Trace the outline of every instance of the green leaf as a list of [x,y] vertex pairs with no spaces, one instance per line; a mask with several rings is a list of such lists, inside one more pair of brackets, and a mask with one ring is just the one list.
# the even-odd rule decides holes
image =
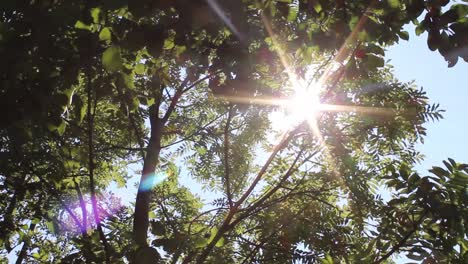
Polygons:
[[134,76],[134,74],[128,74],[122,73],[121,75],[125,86],[130,89],[135,89]]
[[186,46],[176,46],[175,52],[176,56],[178,56],[183,53],[186,49]]
[[140,102],[138,98],[139,97],[133,97],[132,104],[132,110],[138,109],[139,105],[140,107]]
[[195,240],[195,247],[197,248],[201,248],[205,247],[208,243],[208,240],[202,237],[197,237]]
[[155,99],[153,98],[149,99],[147,99],[147,105],[148,107],[154,104],[155,103]]
[[60,136],[62,136],[64,134],[66,126],[66,122],[64,121],[63,120],[57,128],[57,131]]
[[80,124],[83,120],[86,114],[87,110],[87,104],[83,104],[80,109],[79,116],[79,122]]
[[408,253],[406,256],[411,259],[420,261],[421,260],[422,260],[426,257],[423,255],[415,255],[417,254],[410,252],[412,253]]
[[321,260],[322,264],[334,264],[333,258],[328,254],[327,254],[325,258]]
[[409,33],[406,31],[401,31],[397,33],[401,39],[405,40],[409,40]]
[[225,242],[224,236],[223,238],[222,236],[217,242],[215,245],[215,247],[220,247],[224,246]]
[[156,215],[154,211],[150,211],[148,214],[149,219],[155,219],[156,217]]
[[398,8],[400,5],[400,1],[398,0],[388,0],[388,2],[390,6],[390,7],[394,8]]
[[449,172],[439,167],[434,167],[428,171],[440,177],[447,176],[451,175],[449,173]]
[[142,247],[136,252],[135,259],[135,263],[145,264],[156,263],[160,263],[160,259],[161,259],[159,252],[155,249],[151,247]]
[[455,10],[460,18],[463,18],[468,15],[468,5],[466,4],[456,4],[450,7],[451,10]]
[[91,31],[92,27],[89,25],[84,24],[82,21],[78,20],[75,24],[75,28],[85,30]]
[[218,233],[218,229],[215,227],[213,227],[210,231],[210,236],[208,240],[207,239],[207,244],[211,243],[217,234]]
[[320,3],[317,1],[316,0],[313,6],[314,10],[318,13],[320,13],[322,11],[322,7]]
[[444,160],[443,162],[447,169],[452,173],[453,173],[453,169],[452,165],[448,162]]
[[163,47],[163,49],[168,50],[172,49],[175,45],[174,43],[174,39],[172,38],[169,38],[165,39]]
[[48,230],[52,233],[56,233],[55,224],[54,225],[53,221],[47,221],[46,224]]
[[111,72],[117,71],[121,69],[122,69],[123,65],[123,60],[122,62],[120,47],[116,46],[112,46],[107,49],[104,52],[102,56],[102,62],[105,69]]
[[369,45],[367,48],[370,54],[371,53],[379,55],[385,56],[385,51],[382,47],[375,45]]
[[360,17],[356,16],[352,16],[349,22],[349,28],[352,30],[356,27],[360,19]]
[[140,63],[141,64],[137,64],[134,69],[134,72],[137,74],[144,74],[146,70],[146,69],[145,65]]
[[385,63],[384,59],[381,57],[370,54],[368,54],[367,59],[367,64],[369,68],[373,69],[377,68],[384,67]]
[[294,21],[297,17],[299,9],[298,6],[290,6],[288,15],[287,20],[290,21]]
[[413,173],[409,178],[408,183],[411,185],[416,184],[420,179],[419,175],[415,173]]
[[415,29],[415,33],[418,37],[419,36],[423,33],[424,33],[425,30],[423,26],[422,25],[418,25]]
[[92,8],[90,14],[91,12],[91,17],[93,18],[93,22],[97,24],[100,22],[100,17],[101,9],[99,8]]
[[103,41],[106,41],[111,40],[111,32],[109,28],[107,27],[106,27],[102,29],[99,35],[99,39]]
[[367,248],[364,252],[365,255],[369,255],[372,251],[374,251],[375,244],[377,240],[377,238],[375,238],[371,240],[367,247]]
[[451,158],[448,158],[448,160],[453,167],[457,167],[457,163],[455,162],[456,161]]

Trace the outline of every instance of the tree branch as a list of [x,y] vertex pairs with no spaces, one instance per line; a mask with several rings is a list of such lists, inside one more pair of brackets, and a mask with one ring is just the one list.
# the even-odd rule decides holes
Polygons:
[[177,144],[189,139],[196,135],[201,131],[203,130],[216,121],[224,115],[226,114],[223,114],[225,113],[221,114],[214,119],[210,121],[201,127],[196,131],[186,136],[179,140],[166,145],[162,146],[162,148],[166,148]]
[[224,157],[225,177],[226,191],[228,202],[230,207],[233,207],[231,188],[230,183],[229,152],[229,129],[233,113],[233,108],[231,104],[229,110],[225,128],[224,131]]
[[426,209],[420,217],[416,223],[414,223],[413,228],[410,232],[403,237],[397,244],[393,246],[391,250],[379,259],[378,260],[373,263],[376,263],[377,264],[382,262],[390,257],[402,247],[413,234],[417,231],[418,227],[423,221],[425,217],[428,212],[427,209]]
[[290,140],[294,135],[296,131],[297,130],[293,130],[288,133],[285,134],[282,139],[275,147],[267,160],[261,169],[252,183],[246,191],[242,196],[236,203],[234,207],[239,207],[248,197],[252,192],[258,183],[266,172],[269,166],[273,160],[280,150],[284,148],[284,147]]
[[[266,172],[269,166],[279,151],[285,147],[293,137],[297,131],[298,127],[291,131],[285,134],[281,140],[275,147],[267,160],[261,169],[252,183],[246,191],[238,201],[231,207],[226,217],[221,226],[212,240],[204,249],[197,258],[196,263],[203,263],[206,259],[216,244],[219,240],[223,236],[225,232],[232,228],[231,222],[238,210],[240,206],[248,197],[252,192],[258,183]],[[183,263],[188,263],[193,256],[187,256]]]
[[162,120],[159,117],[159,109],[161,102],[161,96],[162,88],[160,85],[158,90],[159,94],[155,96],[156,100],[155,104],[149,107],[149,119],[151,128],[149,141],[147,147],[147,152],[144,157],[143,168],[136,198],[133,228],[133,234],[135,242],[140,249],[148,246],[147,241],[147,234],[149,226],[149,216],[148,218],[151,195],[151,190],[154,180],[154,174],[159,161],[159,156],[161,149],[162,126],[163,126]]
[[79,201],[82,213],[82,226],[85,227],[80,230],[82,234],[86,234],[87,232],[88,225],[87,222],[87,213],[86,204],[83,197],[81,190],[78,184],[74,178],[73,180],[75,185],[75,189],[78,195],[79,199]]
[[189,86],[187,88],[183,89],[183,93],[185,93],[186,92],[200,83],[218,74],[222,72],[222,70],[219,70],[211,74],[207,75],[204,77],[196,81]]
[[91,109],[92,105],[92,98],[91,77],[88,71],[87,82],[87,93],[88,101],[87,108],[88,130],[88,168],[89,172],[90,184],[91,201],[94,215],[94,219],[97,226],[97,230],[102,243],[104,248],[106,263],[110,264],[109,246],[101,225],[99,215],[95,190],[94,167],[94,158],[93,133],[94,115],[96,111],[97,101],[94,102],[94,109],[93,114]]

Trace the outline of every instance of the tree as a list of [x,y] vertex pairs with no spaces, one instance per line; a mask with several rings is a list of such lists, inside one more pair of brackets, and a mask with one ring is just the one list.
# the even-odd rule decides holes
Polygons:
[[[420,158],[413,145],[425,136],[424,122],[442,118],[437,105],[429,105],[423,91],[394,79],[383,58],[385,47],[409,36],[401,27],[410,22],[416,23],[418,33],[428,31],[428,48],[439,51],[452,67],[460,57],[467,60],[463,47],[467,45],[467,4],[454,4],[442,10],[450,1],[325,1],[319,0],[297,1],[68,1],[3,1],[0,10],[1,93],[0,102],[4,115],[1,119],[0,172],[2,211],[0,241],[7,253],[19,245],[17,264],[23,261],[76,263],[229,262],[314,262],[376,263],[389,262],[394,253],[407,252],[409,257],[429,263],[439,261],[463,262],[467,259],[466,226],[467,166],[448,159],[446,169],[434,167],[431,176],[420,176],[412,167]],[[272,130],[271,112],[285,110],[291,119],[297,111],[289,103],[297,92],[309,86],[303,83],[312,82],[318,91],[321,104],[310,98],[316,109],[305,106],[304,110],[315,112],[315,118],[288,124],[283,132]],[[123,187],[133,176],[127,168],[132,164],[142,164],[135,208],[122,206],[108,191],[112,181]],[[219,198],[208,205],[180,183],[180,177],[193,177]],[[394,191],[390,202],[380,198],[377,189],[384,186]]]

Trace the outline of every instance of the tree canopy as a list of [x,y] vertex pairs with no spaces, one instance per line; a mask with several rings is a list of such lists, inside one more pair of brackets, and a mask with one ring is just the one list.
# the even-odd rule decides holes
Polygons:
[[[392,256],[399,253],[424,263],[463,263],[468,261],[467,225],[468,213],[468,166],[448,158],[443,167],[432,167],[430,175],[421,175],[413,167],[423,157],[414,148],[427,135],[423,124],[443,118],[439,106],[429,104],[425,92],[415,84],[397,81],[384,57],[386,48],[410,37],[403,27],[412,22],[418,35],[426,33],[428,48],[439,53],[451,67],[461,60],[468,61],[468,4],[446,0],[334,0],[189,0],[160,1],[142,0],[46,0],[42,1],[4,0],[0,3],[0,139],[0,261],[7,261],[6,253],[16,252],[18,263],[392,263]],[[122,204],[115,190],[139,182],[134,204]],[[198,181],[210,196],[203,197],[183,182]],[[381,194],[385,188],[391,197],[383,198]]]

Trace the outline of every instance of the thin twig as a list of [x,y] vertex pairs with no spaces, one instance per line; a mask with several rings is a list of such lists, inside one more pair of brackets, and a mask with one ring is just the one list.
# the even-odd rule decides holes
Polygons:
[[186,136],[181,139],[166,145],[165,145],[160,148],[166,148],[180,143],[191,138],[196,135],[200,132],[205,129],[210,125],[216,121],[224,115],[226,114],[224,113],[219,115],[216,118],[210,121],[206,124],[200,128],[196,131]]

